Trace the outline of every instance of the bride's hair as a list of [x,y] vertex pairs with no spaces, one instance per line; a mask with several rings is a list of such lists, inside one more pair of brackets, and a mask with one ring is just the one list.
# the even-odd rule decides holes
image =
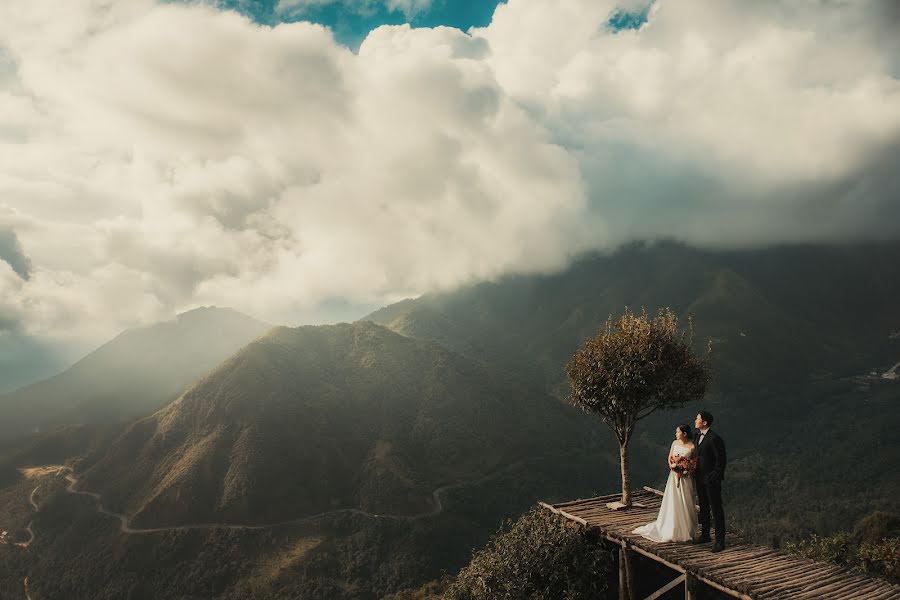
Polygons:
[[684,433],[686,437],[686,438],[690,439],[692,430],[691,427],[685,424],[680,424],[679,426],[678,424],[678,429]]

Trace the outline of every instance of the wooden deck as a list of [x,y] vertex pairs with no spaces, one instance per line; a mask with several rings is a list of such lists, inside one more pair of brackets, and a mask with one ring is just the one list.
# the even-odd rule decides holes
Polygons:
[[835,565],[813,561],[763,546],[729,535],[725,550],[719,553],[710,552],[711,544],[671,543],[656,543],[630,532],[637,526],[655,520],[662,497],[648,489],[632,493],[632,501],[645,504],[646,508],[633,507],[627,510],[610,511],[605,504],[620,499],[620,494],[616,494],[555,504],[540,503],[542,507],[584,526],[599,529],[603,536],[628,551],[637,553],[669,567],[688,580],[686,586],[694,579],[732,596],[746,600],[792,599],[803,600],[879,600],[900,599],[900,587],[880,579],[863,575]]

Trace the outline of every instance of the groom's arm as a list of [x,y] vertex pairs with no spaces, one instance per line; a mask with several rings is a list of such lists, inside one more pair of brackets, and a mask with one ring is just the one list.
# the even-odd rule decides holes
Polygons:
[[709,475],[709,479],[718,482],[723,481],[726,464],[726,453],[724,443],[720,437],[716,436],[712,445],[714,462],[714,466]]

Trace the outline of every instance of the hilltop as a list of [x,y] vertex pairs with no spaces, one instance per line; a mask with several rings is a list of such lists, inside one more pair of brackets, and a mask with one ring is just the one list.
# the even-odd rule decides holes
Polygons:
[[442,485],[473,478],[548,446],[548,440],[584,430],[567,407],[544,395],[499,381],[478,362],[447,350],[435,343],[406,337],[370,322],[327,326],[274,329],[233,355],[164,409],[131,425],[84,477],[85,488],[102,493],[105,505],[132,516],[136,527],[194,523],[272,523],[346,507],[378,513],[415,515],[435,510],[432,491]]
[[269,325],[233,310],[225,308],[204,307],[181,314],[172,320],[125,331],[56,376],[0,396],[0,409],[4,417],[0,423],[0,440],[19,438],[60,425],[106,423],[131,419],[151,413],[172,400],[191,383],[241,347],[267,330]]

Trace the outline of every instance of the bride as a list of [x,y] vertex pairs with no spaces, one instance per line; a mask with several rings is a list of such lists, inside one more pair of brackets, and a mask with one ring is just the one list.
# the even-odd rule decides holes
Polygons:
[[691,461],[696,461],[696,452],[694,444],[691,440],[691,428],[686,425],[679,425],[676,430],[676,438],[670,449],[668,460],[670,472],[656,521],[636,528],[633,532],[656,542],[678,542],[695,540],[699,535],[698,515],[695,506],[697,502],[697,494],[693,477],[689,472],[682,472],[682,467],[677,464],[681,457]]

